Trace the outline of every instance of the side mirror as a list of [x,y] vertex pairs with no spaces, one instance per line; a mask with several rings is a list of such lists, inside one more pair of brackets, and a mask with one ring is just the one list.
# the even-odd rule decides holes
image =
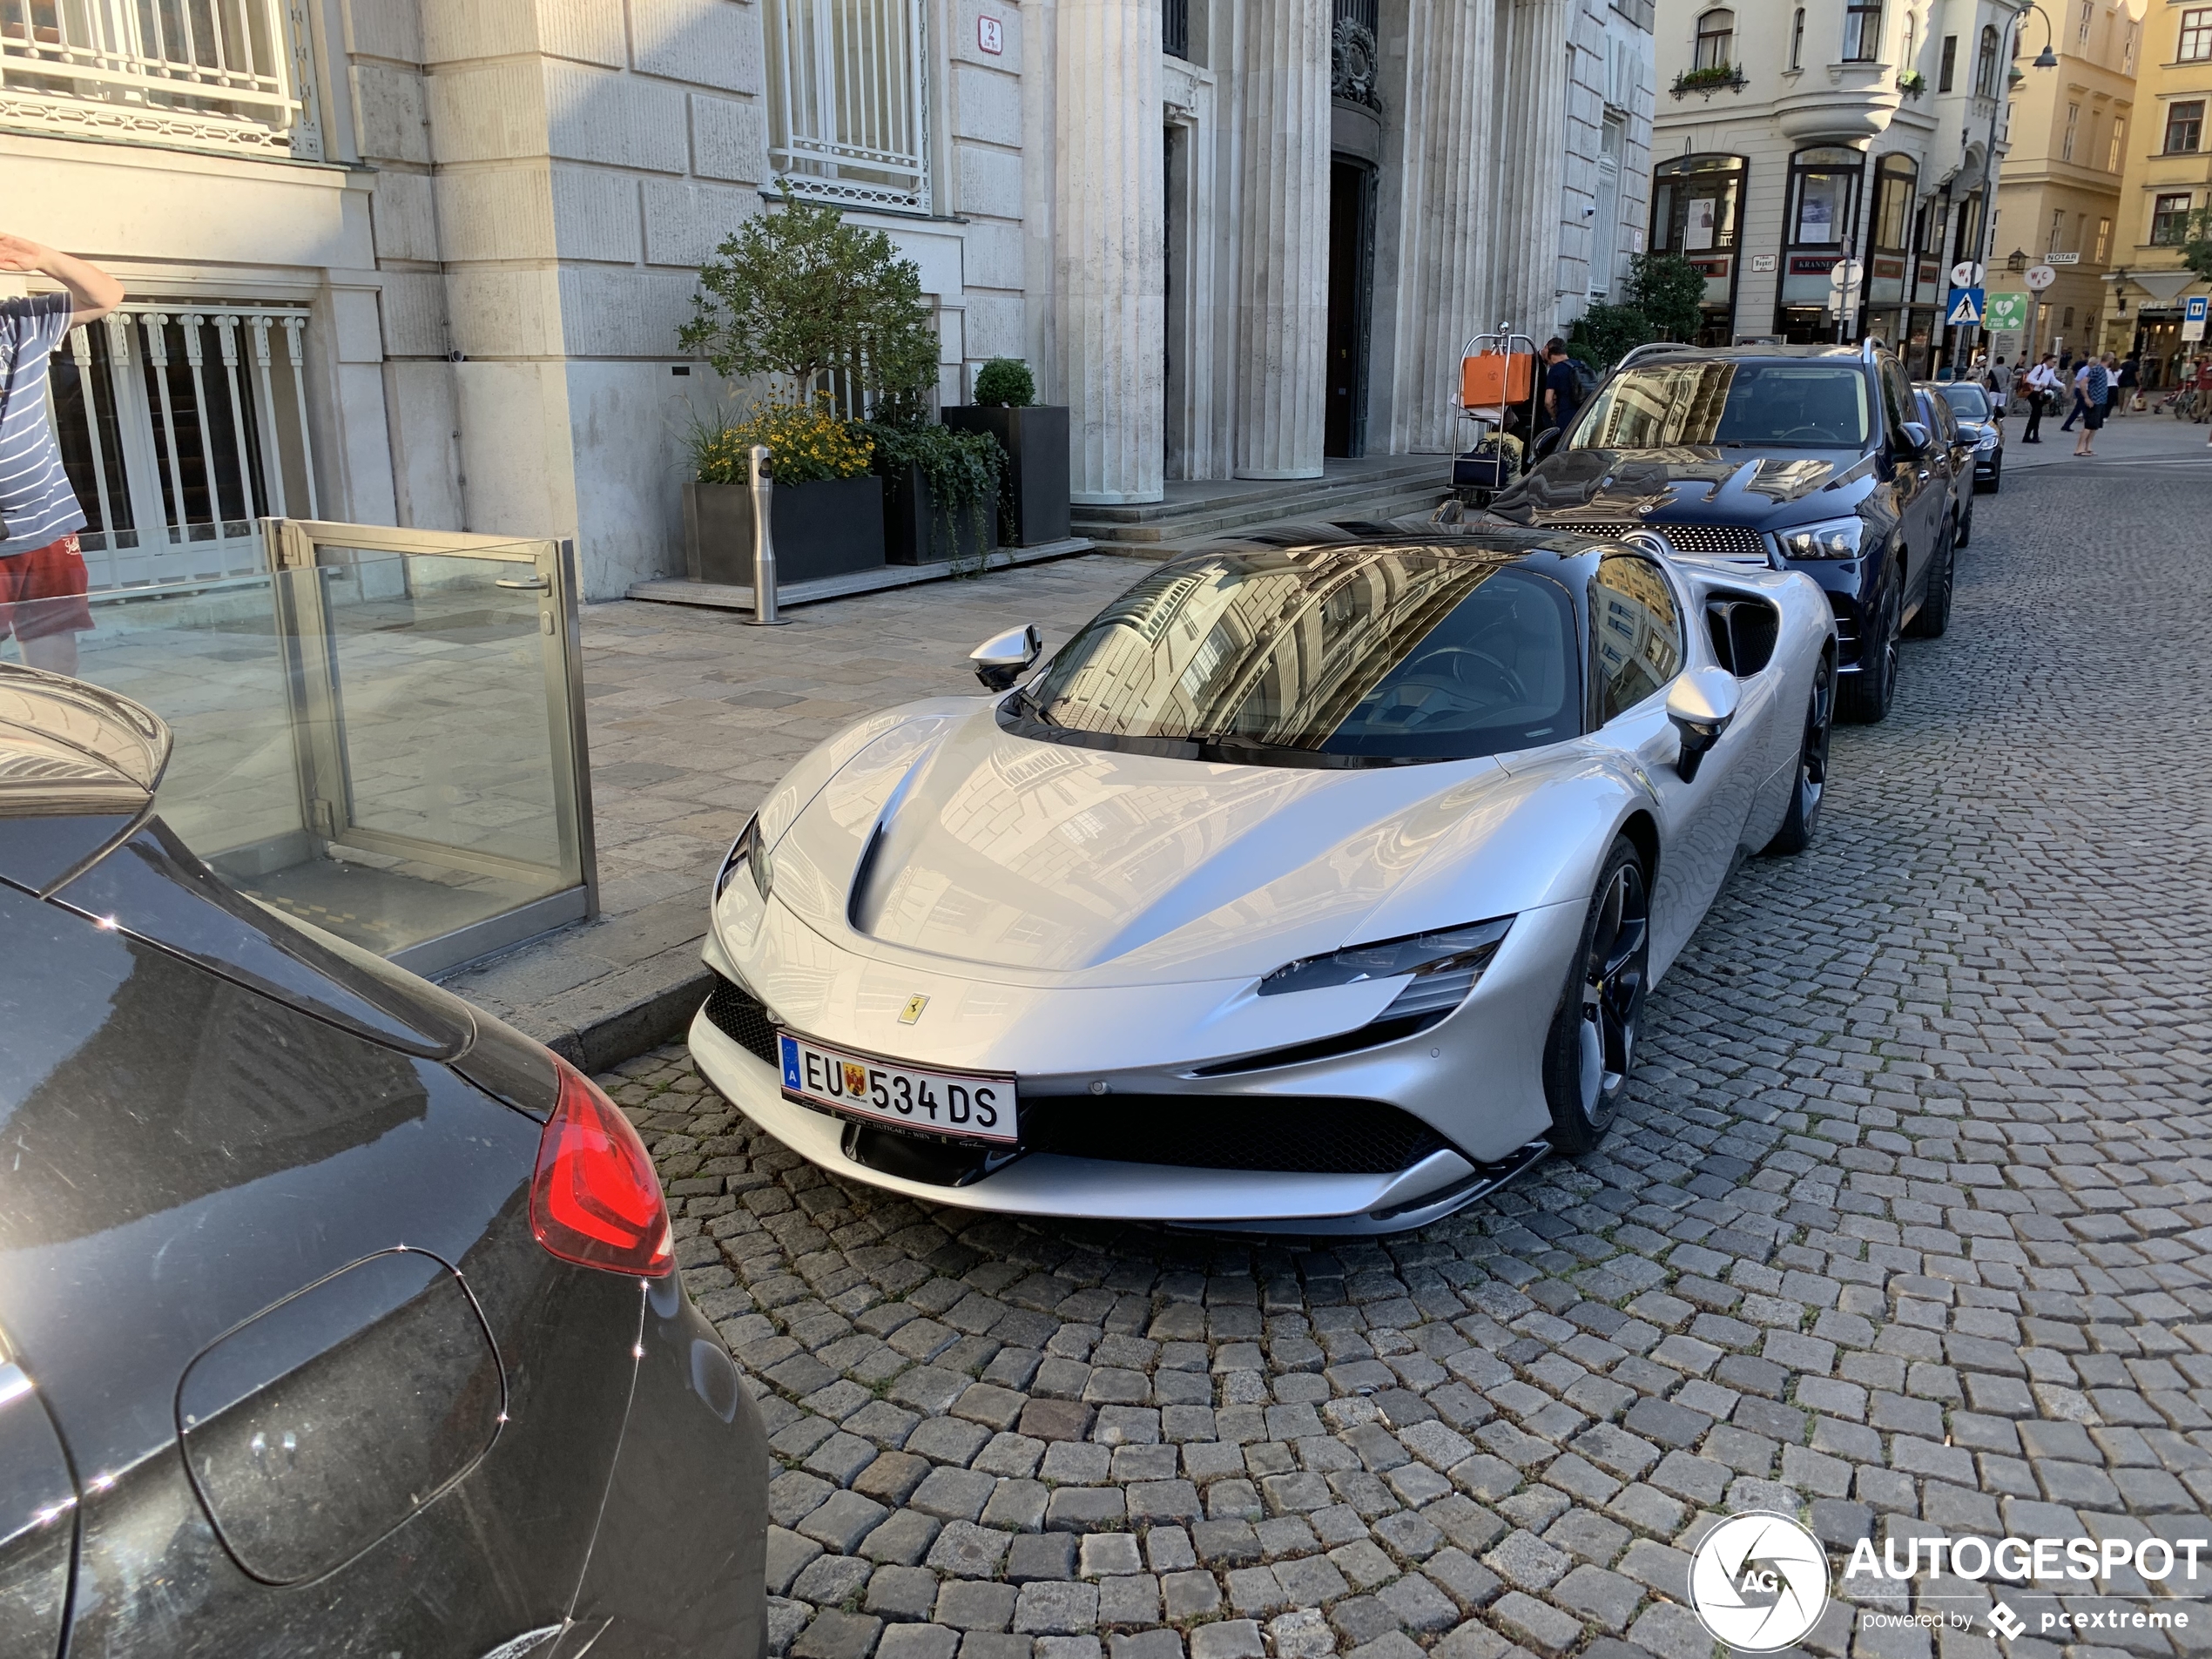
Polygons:
[[1669,691],[1665,712],[1679,735],[1680,749],[1676,769],[1685,782],[1694,780],[1704,754],[1716,744],[1734,719],[1739,702],[1735,677],[1717,668],[1699,668],[1681,675]]
[[1532,464],[1546,458],[1559,448],[1564,438],[1564,428],[1556,426],[1548,428],[1537,436],[1529,452]]
[[979,681],[990,691],[1001,691],[1014,685],[1042,653],[1042,644],[1040,631],[1035,624],[1027,624],[987,640],[968,655]]
[[1932,442],[1932,435],[1928,427],[1918,421],[1906,421],[1900,427],[1900,435],[1907,449],[1916,457],[1925,455]]

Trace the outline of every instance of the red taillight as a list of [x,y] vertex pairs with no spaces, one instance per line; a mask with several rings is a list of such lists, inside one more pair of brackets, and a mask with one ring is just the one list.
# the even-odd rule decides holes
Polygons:
[[639,1135],[609,1098],[587,1078],[556,1056],[561,1083],[556,1109],[543,1131],[530,1194],[530,1220],[535,1237],[551,1254],[579,1264],[647,1277],[665,1276],[674,1266],[672,1236],[658,1178]]

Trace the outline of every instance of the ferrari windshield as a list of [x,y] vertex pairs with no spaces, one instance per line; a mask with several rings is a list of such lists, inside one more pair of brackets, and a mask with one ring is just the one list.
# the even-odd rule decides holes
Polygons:
[[1322,546],[1198,555],[1165,565],[1130,589],[1060,651],[1037,685],[1001,708],[1008,726],[1041,738],[1261,764],[1352,765],[1477,757],[1558,741],[1581,734],[1581,672],[1573,603],[1560,583],[1497,557],[1435,547]]
[[1692,361],[1672,362],[1662,361],[1631,368],[1608,380],[1575,429],[1569,448],[1656,448],[1690,445],[1769,447],[1858,448],[1865,442],[1870,428],[1869,385],[1861,370],[1847,363],[1791,361]]

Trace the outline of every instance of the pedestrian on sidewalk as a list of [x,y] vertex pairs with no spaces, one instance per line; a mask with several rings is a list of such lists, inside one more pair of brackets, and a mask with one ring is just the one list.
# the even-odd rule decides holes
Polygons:
[[1574,366],[1569,358],[1566,341],[1554,335],[1544,347],[1542,408],[1536,435],[1556,427],[1564,432],[1579,408],[1580,389]]
[[2062,432],[2074,430],[2076,422],[2081,419],[2086,410],[2086,387],[2090,368],[2095,360],[2085,358],[2073,372],[2070,382],[2070,409],[2060,428]]
[[2058,383],[2054,368],[2055,355],[2047,352],[2034,367],[2028,370],[2026,378],[2028,421],[2021,442],[2031,444],[2040,443],[2040,429],[2041,421]]
[[2006,365],[2006,359],[2000,355],[1984,374],[1983,383],[1992,400],[1997,418],[2001,420],[2009,410],[2014,374]]
[[25,664],[71,676],[78,670],[77,634],[94,626],[87,601],[88,577],[76,531],[88,523],[70,484],[47,411],[50,358],[74,326],[91,323],[111,312],[125,296],[122,285],[98,267],[24,238],[0,233],[0,271],[43,273],[61,285],[62,291],[0,301],[0,642],[13,633]]
[[2114,411],[2122,416],[2129,412],[2140,385],[2139,359],[2132,353],[2120,363],[2116,378],[2117,394]]
[[2094,434],[2103,426],[2107,402],[2113,388],[2111,373],[2104,361],[2093,357],[2087,360],[2077,389],[2078,411],[2082,425],[2074,454],[2079,457],[2094,456]]

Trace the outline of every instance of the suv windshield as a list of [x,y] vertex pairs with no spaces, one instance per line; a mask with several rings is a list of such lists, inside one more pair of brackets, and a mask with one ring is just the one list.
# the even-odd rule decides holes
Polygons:
[[1568,448],[1657,448],[1689,445],[1855,448],[1865,444],[1870,428],[1869,388],[1864,374],[1854,365],[1803,361],[1685,361],[1656,362],[1634,368],[1609,380],[1575,429]]
[[1216,553],[1168,563],[1130,589],[1061,651],[1035,686],[1001,705],[1001,725],[1031,738],[1252,764],[1355,765],[1478,757],[1566,739],[1581,734],[1581,685],[1574,604],[1558,582],[1496,557],[1438,547],[1328,546]]
[[1983,388],[1968,383],[1942,383],[1935,388],[1956,416],[1963,420],[1985,421],[1990,417],[1990,404]]

